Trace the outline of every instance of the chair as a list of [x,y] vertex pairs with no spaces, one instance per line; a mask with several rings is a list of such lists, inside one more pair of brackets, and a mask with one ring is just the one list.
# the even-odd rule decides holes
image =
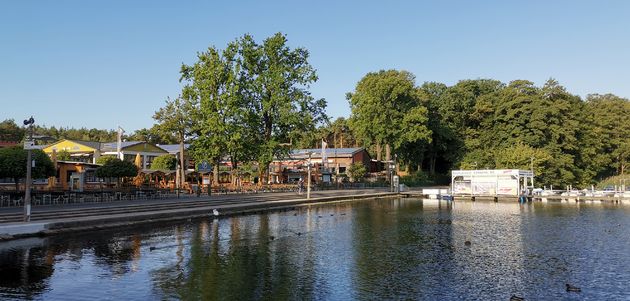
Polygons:
[[35,193],[32,197],[33,204],[37,205],[41,205],[42,203],[42,195],[35,195]]
[[52,199],[52,195],[50,194],[44,194],[42,197],[42,202],[45,206],[46,205],[46,201],[48,201],[48,204],[51,204]]

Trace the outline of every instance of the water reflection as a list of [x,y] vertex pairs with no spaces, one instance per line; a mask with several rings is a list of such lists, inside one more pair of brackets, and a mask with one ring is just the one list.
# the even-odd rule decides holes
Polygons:
[[[0,299],[35,299],[58,300],[109,299],[143,300],[148,299],[251,299],[331,300],[372,299],[506,299],[513,294],[532,299],[574,298],[595,299],[624,299],[630,296],[624,284],[630,282],[630,261],[626,253],[630,248],[630,206],[621,204],[538,202],[527,204],[480,202],[448,202],[433,200],[390,199],[312,206],[290,211],[148,226],[0,243]],[[564,288],[566,282],[584,288],[581,294],[568,295]]]

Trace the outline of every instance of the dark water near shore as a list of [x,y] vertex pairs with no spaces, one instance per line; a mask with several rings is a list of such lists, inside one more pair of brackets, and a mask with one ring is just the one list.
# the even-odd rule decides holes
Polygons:
[[[139,227],[0,243],[0,299],[71,300],[214,300],[360,300],[405,299],[446,300],[507,300],[514,294],[530,300],[630,300],[630,204],[570,203],[536,203],[521,205],[516,203],[466,202],[449,203],[430,200],[395,199],[310,206],[291,211]],[[581,287],[582,293],[566,292],[565,282]]]

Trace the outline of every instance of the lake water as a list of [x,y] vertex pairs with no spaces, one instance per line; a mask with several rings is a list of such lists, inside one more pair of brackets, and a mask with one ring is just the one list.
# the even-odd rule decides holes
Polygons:
[[[0,243],[0,299],[35,300],[261,300],[380,300],[384,299],[445,300],[506,300],[515,295],[531,300],[630,300],[630,205],[590,203],[529,203],[457,202],[411,199],[388,199],[316,205],[289,211],[201,220],[14,241]],[[582,288],[580,293],[565,291],[566,282]]]

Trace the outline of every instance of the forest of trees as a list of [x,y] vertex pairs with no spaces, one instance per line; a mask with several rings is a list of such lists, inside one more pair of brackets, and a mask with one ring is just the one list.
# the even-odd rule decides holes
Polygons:
[[[427,173],[429,177],[447,174],[452,169],[534,168],[539,184],[561,186],[569,184],[585,187],[609,176],[623,174],[630,155],[630,114],[630,101],[613,95],[590,95],[583,99],[566,91],[556,80],[549,79],[541,88],[526,80],[515,80],[507,84],[489,79],[463,80],[450,87],[441,83],[427,82],[415,87],[413,75],[403,71],[388,70],[368,74],[360,81],[354,94],[349,94],[352,110],[350,128],[363,146],[380,148],[388,144],[408,169]],[[371,89],[364,88],[368,78]],[[380,117],[365,116],[369,113]],[[376,119],[387,115],[387,119]]]
[[[400,168],[416,176],[443,183],[451,169],[535,169],[537,184],[561,187],[568,184],[586,187],[610,176],[623,175],[630,157],[630,101],[611,94],[591,94],[584,99],[569,92],[554,79],[550,79],[540,87],[527,80],[516,80],[506,83],[490,79],[463,80],[451,86],[435,82],[417,83],[413,73],[397,70],[383,70],[366,74],[346,96],[351,109],[351,116],[333,120],[325,115],[326,101],[311,96],[308,87],[317,80],[316,70],[308,63],[309,52],[304,48],[288,48],[286,36],[278,33],[258,43],[248,34],[230,43],[222,50],[212,46],[197,55],[197,62],[182,66],[180,72],[183,89],[178,97],[171,99],[153,116],[157,123],[151,127],[139,130],[124,138],[163,144],[191,142],[190,157],[213,162],[227,157],[237,169],[239,164],[257,162],[263,166],[292,148],[316,148],[323,139],[331,147],[366,147],[373,157],[382,160],[396,160]],[[59,139],[63,138],[93,141],[116,141],[116,132],[112,130],[58,128],[36,126],[35,133]],[[11,120],[0,123],[0,141],[18,141],[23,139],[24,129]]]

